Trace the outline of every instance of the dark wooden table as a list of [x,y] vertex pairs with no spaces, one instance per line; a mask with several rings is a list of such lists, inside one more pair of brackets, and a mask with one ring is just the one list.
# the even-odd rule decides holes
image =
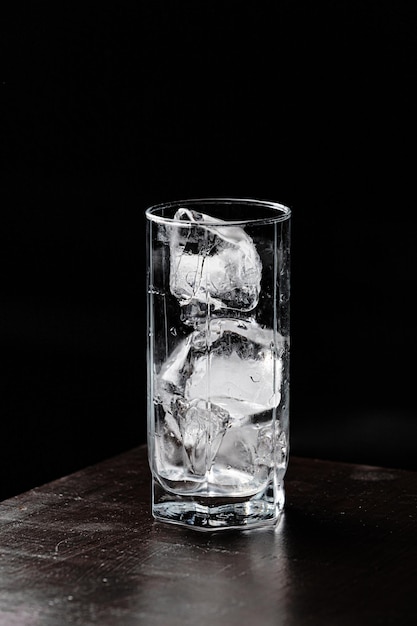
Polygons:
[[287,508],[277,529],[238,532],[202,533],[153,522],[150,515],[150,486],[146,450],[143,446],[0,503],[0,626],[59,626],[72,625],[128,626],[142,624],[149,626],[226,626],[313,625],[351,626],[381,624],[417,624],[416,529],[417,473],[291,457],[287,478]]

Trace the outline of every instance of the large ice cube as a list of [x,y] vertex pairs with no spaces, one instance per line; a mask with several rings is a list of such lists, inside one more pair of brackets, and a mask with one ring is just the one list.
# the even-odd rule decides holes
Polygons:
[[208,329],[194,331],[181,342],[164,364],[157,379],[157,396],[164,406],[165,411],[171,412],[172,398],[179,396],[188,402],[201,400],[222,408],[234,420],[241,420],[279,406],[282,363],[280,356],[283,348],[283,338],[271,330],[263,328],[253,321],[244,323],[240,320],[218,318],[211,321]]
[[171,264],[170,269],[170,291],[178,300],[181,306],[189,306],[189,315],[205,315],[208,305],[216,310],[225,309],[247,312],[255,309],[259,298],[262,267],[260,258],[252,239],[241,227],[228,225],[222,220],[214,218],[196,211],[182,208],[175,213],[175,220],[186,220],[183,227],[173,226],[170,241]]

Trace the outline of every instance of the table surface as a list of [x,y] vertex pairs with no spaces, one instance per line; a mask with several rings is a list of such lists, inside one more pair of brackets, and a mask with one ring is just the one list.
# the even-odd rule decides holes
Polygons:
[[325,625],[394,624],[398,626],[417,623],[416,533],[417,473],[407,471],[291,457],[286,479],[287,504],[277,529],[204,533],[152,521],[150,513],[150,476],[145,445],[0,503],[0,626],[47,626],[84,625],[116,626],[259,625]]

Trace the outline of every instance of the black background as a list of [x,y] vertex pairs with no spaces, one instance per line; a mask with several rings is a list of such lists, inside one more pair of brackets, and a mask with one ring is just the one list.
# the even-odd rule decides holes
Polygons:
[[292,291],[291,450],[294,454],[417,469],[415,446],[417,432],[414,393],[416,339],[414,299],[416,285],[414,90],[416,33],[412,4],[390,1],[164,2],[147,0],[142,2],[92,3],[30,2],[2,20],[5,67],[2,83],[4,154],[1,244],[2,266],[1,309],[2,401],[0,467],[0,497],[6,497],[142,443],[146,440],[145,209],[155,202],[198,196],[242,196],[276,200],[292,207]]

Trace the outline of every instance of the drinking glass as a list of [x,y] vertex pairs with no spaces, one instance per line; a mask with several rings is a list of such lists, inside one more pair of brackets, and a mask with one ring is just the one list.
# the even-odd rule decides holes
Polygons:
[[285,502],[284,481],[289,452],[290,264],[290,208],[273,201],[241,198],[202,198],[168,202],[147,208],[147,308],[148,452],[152,478],[152,514],[156,520],[179,524],[199,530],[246,529],[276,524]]

